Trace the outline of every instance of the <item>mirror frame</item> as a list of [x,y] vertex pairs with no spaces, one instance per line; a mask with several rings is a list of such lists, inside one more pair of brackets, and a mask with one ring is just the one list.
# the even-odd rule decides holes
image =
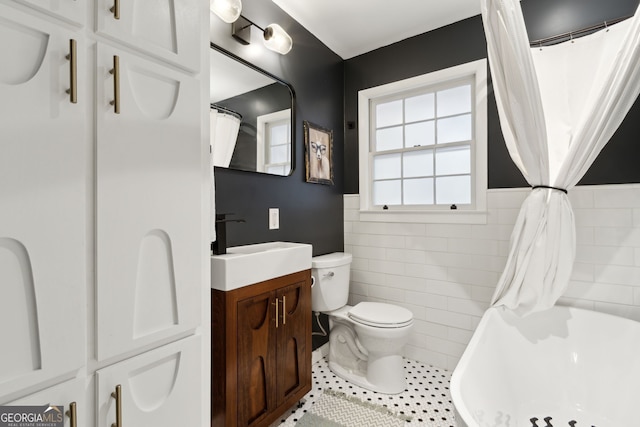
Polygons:
[[286,175],[281,175],[244,169],[228,168],[217,166],[213,169],[223,169],[242,172],[254,173],[262,175],[268,175],[276,177],[287,177],[292,176],[296,168],[296,144],[296,97],[294,89],[292,85],[278,77],[231,52],[222,47],[210,42],[210,48],[240,63],[245,66],[270,78],[288,89],[291,97],[291,167],[289,173]]

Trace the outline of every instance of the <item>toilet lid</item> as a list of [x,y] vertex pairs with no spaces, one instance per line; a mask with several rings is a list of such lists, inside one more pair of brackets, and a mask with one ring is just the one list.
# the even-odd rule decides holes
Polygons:
[[402,307],[390,304],[374,302],[361,302],[355,306],[349,311],[348,315],[353,321],[374,327],[387,328],[399,328],[412,324],[413,315],[411,311]]

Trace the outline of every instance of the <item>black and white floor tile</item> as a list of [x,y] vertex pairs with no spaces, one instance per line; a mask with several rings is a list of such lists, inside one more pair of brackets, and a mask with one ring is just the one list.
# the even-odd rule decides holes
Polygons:
[[294,426],[299,418],[313,405],[315,400],[321,396],[324,389],[332,389],[374,404],[386,406],[393,411],[409,416],[413,420],[405,422],[405,427],[456,427],[454,411],[449,389],[451,372],[407,359],[405,359],[405,372],[407,380],[407,388],[403,393],[392,395],[376,393],[348,383],[330,371],[326,358],[322,358],[313,365],[313,378],[312,389],[300,402],[299,407],[294,407],[274,423],[270,427],[289,427]]

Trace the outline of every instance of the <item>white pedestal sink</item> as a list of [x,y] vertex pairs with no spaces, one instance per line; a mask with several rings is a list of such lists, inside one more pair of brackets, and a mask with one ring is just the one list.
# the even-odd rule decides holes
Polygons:
[[312,245],[299,243],[277,241],[267,243],[239,246],[227,248],[227,253],[223,255],[211,255],[211,289],[227,291],[311,268]]

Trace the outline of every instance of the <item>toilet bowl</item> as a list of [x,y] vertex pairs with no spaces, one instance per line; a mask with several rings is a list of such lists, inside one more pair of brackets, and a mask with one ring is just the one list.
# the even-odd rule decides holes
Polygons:
[[328,314],[330,323],[329,346],[329,367],[335,374],[352,383],[373,391],[389,394],[399,393],[407,389],[401,353],[403,346],[407,343],[413,323],[413,316],[410,310],[391,304],[376,302],[362,302],[352,306],[347,305],[349,282],[351,255],[346,253],[335,253],[312,258],[312,310]]

